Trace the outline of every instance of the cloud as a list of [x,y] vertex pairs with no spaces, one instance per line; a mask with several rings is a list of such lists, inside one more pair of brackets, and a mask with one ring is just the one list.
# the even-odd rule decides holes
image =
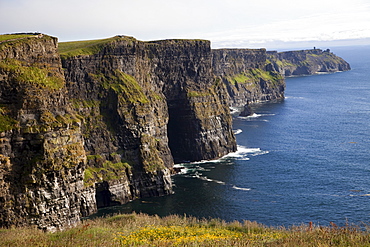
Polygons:
[[261,44],[274,41],[288,42],[293,41],[345,39],[351,37],[370,37],[370,2],[366,0],[312,0],[308,1],[284,0],[260,0],[256,1],[234,0],[139,0],[132,1],[121,0],[0,0],[0,33],[5,33],[25,31],[38,31],[59,37],[63,41],[110,37],[119,34],[130,35],[142,40],[148,40],[174,38],[199,38],[208,39],[219,44]]

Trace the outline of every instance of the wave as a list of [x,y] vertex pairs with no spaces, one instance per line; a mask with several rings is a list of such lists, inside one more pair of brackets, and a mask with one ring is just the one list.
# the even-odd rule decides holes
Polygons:
[[306,99],[304,97],[290,96],[285,96],[285,99]]
[[232,186],[233,189],[246,191],[250,191],[251,189],[250,188],[246,188],[238,187],[234,185],[235,186]]
[[239,145],[237,146],[237,150],[236,152],[230,153],[222,157],[221,160],[227,158],[235,158],[239,160],[248,160],[251,159],[247,157],[248,155],[253,156],[261,155],[269,153],[268,151],[264,151],[259,148],[248,148],[244,146]]
[[[261,117],[268,116],[274,116],[277,114],[269,113],[265,114],[261,113],[262,114],[253,113],[252,115],[248,116],[239,116],[236,118],[244,120],[250,120],[257,119]],[[266,119],[260,121],[264,121],[269,122],[269,120],[264,120]]]
[[230,111],[230,114],[235,114],[239,112],[241,112],[239,108],[233,107],[229,107]]
[[[198,166],[204,164],[227,162],[228,159],[233,158],[239,160],[247,160],[251,159],[247,156],[255,156],[267,154],[269,153],[269,151],[265,151],[260,149],[261,148],[248,148],[244,146],[240,145],[237,145],[237,150],[238,151],[229,153],[218,159],[212,160],[204,160],[186,163],[175,164],[174,166],[175,170],[180,171],[179,174],[184,174],[192,172],[203,169],[205,169]],[[207,167],[209,169],[213,167]]]
[[222,181],[214,179],[211,179],[205,176],[202,176],[202,173],[197,172],[193,173],[195,174],[185,175],[185,177],[194,178],[195,178],[205,181],[210,182],[214,182],[222,185],[226,185],[226,183]]
[[239,134],[243,132],[242,129],[236,129],[238,130],[233,130],[234,134],[235,135]]
[[209,177],[204,176],[203,177],[199,177],[200,179],[205,181],[218,183],[219,184],[225,185],[226,183],[222,181],[208,178]]
[[248,116],[238,116],[239,119],[249,119],[258,118],[262,116],[262,114],[253,113],[252,115]]
[[350,194],[349,196],[353,197],[357,196],[364,197],[369,197],[370,195],[370,194],[366,194],[356,195]]

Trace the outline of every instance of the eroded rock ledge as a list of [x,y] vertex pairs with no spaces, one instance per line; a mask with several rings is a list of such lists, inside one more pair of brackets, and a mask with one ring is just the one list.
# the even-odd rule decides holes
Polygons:
[[236,150],[236,142],[232,130],[232,120],[228,106],[243,106],[248,103],[283,98],[285,85],[277,60],[267,60],[272,56],[263,49],[229,49],[211,50],[209,40],[170,40],[143,42],[127,36],[119,36],[102,40],[61,43],[58,50],[57,38],[39,34],[0,35],[0,226],[34,225],[46,230],[62,229],[75,224],[83,217],[96,212],[97,208],[125,203],[136,198],[165,195],[172,193],[171,173],[174,162],[192,161],[215,159]]

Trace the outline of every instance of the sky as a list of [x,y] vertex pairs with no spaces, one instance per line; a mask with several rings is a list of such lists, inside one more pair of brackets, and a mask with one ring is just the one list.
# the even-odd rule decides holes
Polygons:
[[211,40],[213,48],[254,48],[281,49],[317,45],[370,45],[370,0],[0,0],[0,34],[22,32],[39,32],[58,37],[60,41],[68,41],[98,39],[110,37],[117,35],[128,35],[144,41],[177,38]]

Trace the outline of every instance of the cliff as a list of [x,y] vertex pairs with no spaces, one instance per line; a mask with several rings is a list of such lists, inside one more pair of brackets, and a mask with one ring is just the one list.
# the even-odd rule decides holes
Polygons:
[[259,102],[284,98],[285,82],[282,76],[274,69],[265,67],[268,63],[267,57],[267,53],[265,49],[216,49],[212,51],[213,57],[213,68],[216,75],[221,77],[224,84],[226,85],[229,96],[229,105],[235,107],[242,107],[251,103],[257,103]]
[[263,49],[225,49],[211,50],[209,40],[168,40],[144,42],[125,36],[118,36],[108,39],[60,43],[58,48],[57,38],[39,34],[0,35],[0,226],[35,225],[40,228],[50,231],[75,225],[81,218],[96,212],[98,208],[124,203],[137,198],[172,194],[171,174],[174,162],[182,162],[215,159],[236,150],[236,142],[232,130],[232,118],[229,111],[229,106],[239,107],[258,102],[283,98],[285,85],[282,74],[297,74],[303,67],[310,71],[330,71],[350,69],[348,65],[329,52],[320,50],[286,53],[267,52]]
[[[163,195],[171,193],[170,171],[174,162],[193,161],[218,158],[236,149],[235,139],[232,133],[232,120],[224,96],[224,87],[212,74],[211,65],[210,42],[200,40],[168,40],[152,42],[142,42],[131,37],[117,36],[110,39],[92,42],[76,42],[60,44],[60,49],[69,96],[74,103],[76,111],[85,117],[85,124],[81,127],[85,138],[85,148],[88,153],[88,168],[89,176],[85,176],[86,185],[98,188],[98,206],[107,206],[117,203],[124,203],[135,198]],[[122,178],[121,174],[116,179],[106,176],[99,175],[101,167],[107,164],[129,164],[130,172]],[[125,188],[124,192],[116,192],[117,187]]]
[[36,35],[24,35],[15,37],[10,36],[11,41],[3,40],[0,44],[0,186],[0,226],[23,225],[36,225],[41,228],[49,230],[58,229],[63,226],[73,225],[80,221],[80,205],[84,199],[82,192],[84,188],[83,179],[86,161],[84,146],[84,141],[81,131],[81,117],[73,109],[69,101],[62,70],[60,58],[57,52],[57,39],[48,36]]
[[315,74],[321,72],[331,72],[346,71],[351,69],[349,64],[344,60],[334,54],[328,49],[324,51],[320,49],[312,49],[310,50],[305,50],[282,52],[278,52],[274,51],[268,52],[268,58],[269,62],[266,69],[270,70],[277,71],[284,76],[291,76],[310,75]]
[[76,224],[83,217],[96,212],[97,208],[122,203],[138,198],[163,195],[172,193],[171,173],[174,161],[191,161],[217,158],[236,150],[236,143],[232,131],[232,119],[229,113],[226,88],[212,72],[212,56],[209,41],[197,40],[168,40],[152,42],[142,42],[130,37],[119,36],[105,40],[65,43],[60,45],[60,57],[57,50],[57,39],[41,34],[0,36],[0,103],[1,107],[0,116],[0,179],[0,226],[36,225],[45,230],[61,229]]

